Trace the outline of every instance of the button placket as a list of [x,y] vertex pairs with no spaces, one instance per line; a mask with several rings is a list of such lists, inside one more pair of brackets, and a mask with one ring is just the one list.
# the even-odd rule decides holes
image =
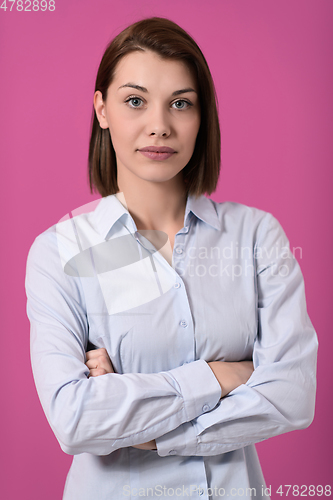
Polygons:
[[173,252],[172,266],[176,271],[177,273],[176,267],[183,267],[181,264],[185,256],[185,239],[189,230],[189,225],[183,227],[180,232],[176,233],[175,238]]

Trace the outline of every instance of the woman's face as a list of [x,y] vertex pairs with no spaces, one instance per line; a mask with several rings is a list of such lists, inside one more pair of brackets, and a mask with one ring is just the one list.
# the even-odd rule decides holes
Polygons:
[[[184,63],[174,60],[164,60],[152,51],[135,51],[123,57],[117,65],[114,78],[108,90],[106,101],[103,103],[101,91],[95,92],[94,105],[101,128],[109,128],[112,142],[116,154],[118,177],[118,185],[134,182],[140,179],[152,182],[163,182],[172,179],[182,182],[182,174],[176,177],[189,161],[193,153],[200,124],[200,113],[198,91],[195,78],[190,70]],[[141,153],[140,149],[152,146],[168,147],[176,151],[167,158],[161,154],[158,157]]]

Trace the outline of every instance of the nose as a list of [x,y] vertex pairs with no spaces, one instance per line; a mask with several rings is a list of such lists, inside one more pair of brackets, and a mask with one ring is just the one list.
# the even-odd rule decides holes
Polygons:
[[167,137],[171,134],[171,129],[170,124],[168,120],[167,111],[161,106],[156,106],[151,108],[149,114],[147,114],[147,123],[146,128],[148,135],[154,135],[162,137]]

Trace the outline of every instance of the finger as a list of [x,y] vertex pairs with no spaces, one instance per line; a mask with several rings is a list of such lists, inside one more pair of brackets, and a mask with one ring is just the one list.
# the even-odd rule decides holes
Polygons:
[[98,348],[100,349],[96,349],[89,351],[86,352],[86,359],[92,359],[98,357],[102,355],[108,356],[107,350],[104,348]]
[[108,372],[104,369],[100,367],[92,369],[91,369],[89,373],[89,377],[95,377],[107,374]]
[[97,358],[95,358],[88,360],[85,364],[89,369],[93,369],[97,368],[103,364],[101,363],[99,363]]
[[108,356],[107,358],[104,356],[100,356],[95,358],[90,359],[85,363],[88,368],[90,369],[103,368],[106,372],[110,373],[114,373],[113,366]]

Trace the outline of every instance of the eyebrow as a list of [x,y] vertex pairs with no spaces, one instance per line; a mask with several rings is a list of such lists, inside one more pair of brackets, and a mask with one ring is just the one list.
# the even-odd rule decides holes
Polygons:
[[[147,93],[148,93],[148,90],[146,88],[136,84],[129,82],[119,87],[118,90],[125,87],[129,87],[134,88],[142,92]],[[186,88],[174,91],[172,94],[172,96],[176,96],[182,94],[190,92],[193,92],[197,93],[194,89],[189,87],[190,88]]]

